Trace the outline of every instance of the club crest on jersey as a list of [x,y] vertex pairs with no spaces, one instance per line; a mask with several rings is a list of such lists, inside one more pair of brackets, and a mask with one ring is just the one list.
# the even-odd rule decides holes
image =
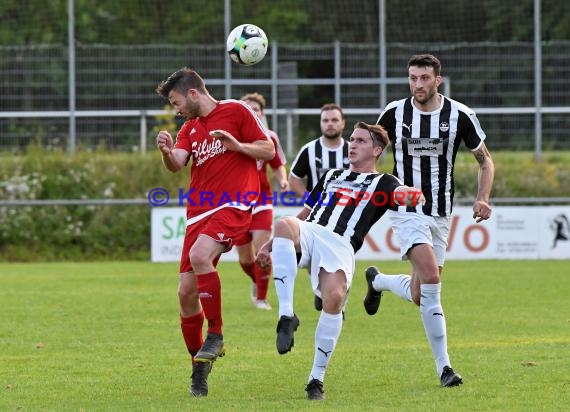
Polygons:
[[449,129],[449,123],[445,122],[441,122],[439,126],[439,128],[441,132],[447,132]]

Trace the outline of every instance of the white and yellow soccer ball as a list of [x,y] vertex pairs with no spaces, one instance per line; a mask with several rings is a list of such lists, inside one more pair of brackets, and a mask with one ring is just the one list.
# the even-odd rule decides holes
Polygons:
[[263,59],[267,52],[268,46],[268,38],[262,29],[255,25],[251,24],[243,24],[234,28],[230,33],[227,39],[227,51],[231,59],[238,64],[249,66],[257,64]]

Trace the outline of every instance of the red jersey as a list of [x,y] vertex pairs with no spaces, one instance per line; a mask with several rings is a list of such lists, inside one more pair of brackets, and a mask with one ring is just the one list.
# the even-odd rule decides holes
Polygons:
[[230,133],[240,142],[247,143],[269,139],[268,131],[251,109],[243,102],[236,100],[223,100],[218,102],[213,111],[206,116],[193,119],[186,121],[178,132],[175,147],[189,152],[192,163],[190,169],[190,181],[189,190],[184,196],[187,202],[187,218],[195,217],[213,209],[230,206],[243,208],[245,204],[256,199],[255,194],[259,193],[259,180],[256,160],[247,155],[227,150],[218,138],[210,136],[209,132],[217,129],[224,130]]
[[267,165],[269,165],[272,169],[276,169],[286,164],[286,160],[285,155],[280,144],[278,135],[274,131],[268,130],[271,139],[274,145],[275,149],[275,154],[274,158],[268,161],[258,161],[258,165],[261,165],[259,169],[260,190],[260,194],[265,193],[270,197],[272,193],[272,188],[267,175]]

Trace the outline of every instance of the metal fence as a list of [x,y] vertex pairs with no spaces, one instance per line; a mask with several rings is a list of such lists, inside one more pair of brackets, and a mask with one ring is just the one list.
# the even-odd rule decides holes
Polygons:
[[[163,9],[161,2],[149,0],[118,0],[105,5],[91,17],[99,23],[74,33],[74,15],[94,14],[90,4],[69,0],[48,5],[41,20],[46,29],[28,35],[37,42],[50,32],[50,44],[27,42],[18,45],[0,44],[0,149],[18,149],[35,141],[47,148],[74,145],[86,148],[100,146],[121,150],[143,150],[152,140],[158,127],[174,121],[163,113],[166,102],[154,93],[155,86],[170,73],[183,66],[193,67],[203,75],[212,94],[218,98],[235,98],[252,91],[262,92],[267,98],[270,126],[286,139],[289,152],[319,135],[318,108],[328,102],[337,102],[347,110],[349,126],[355,120],[375,121],[385,102],[409,95],[406,80],[406,64],[410,55],[422,52],[435,53],[443,63],[445,93],[475,109],[488,136],[490,149],[570,149],[569,128],[570,89],[566,84],[570,69],[570,40],[564,35],[541,40],[541,20],[548,21],[541,13],[541,0],[522,0],[521,8],[525,13],[492,13],[506,6],[505,1],[465,2],[455,11],[446,0],[435,0],[424,5],[413,1],[381,0],[327,0],[331,19],[328,25],[309,24],[323,14],[323,2],[297,2],[308,23],[295,28],[307,39],[307,44],[280,43],[270,36],[270,50],[264,61],[253,67],[242,67],[230,63],[221,40],[231,27],[232,21],[242,21],[246,16],[237,1],[198,0],[190,2],[175,0],[168,5],[177,18],[196,19],[200,32],[182,37],[164,25],[159,32],[138,33],[133,38],[124,34],[131,24],[142,21],[155,27],[154,14]],[[4,38],[28,26],[35,2],[20,5],[19,12],[2,13]],[[147,44],[101,44],[96,41],[111,42],[116,31],[122,33],[122,37]],[[421,24],[424,43],[411,43],[406,33]],[[259,2],[259,20],[269,22],[269,3]],[[492,15],[505,23],[490,31],[485,24]],[[267,32],[280,32],[281,39],[286,39],[288,31],[265,26]],[[515,22],[525,29],[524,36],[513,36]],[[186,43],[200,35],[215,42]],[[276,0],[274,7],[285,7],[289,2]],[[172,38],[181,38],[179,43],[159,43]],[[340,27],[351,27],[337,38]],[[323,39],[341,39],[323,44]],[[506,41],[516,37],[525,41]]]
[[[84,147],[102,146],[124,150],[139,149],[155,135],[155,129],[163,120],[157,115],[144,116],[144,128],[140,116],[133,116],[131,111],[146,113],[150,110],[163,110],[165,102],[154,91],[155,86],[171,72],[185,65],[193,66],[203,74],[213,95],[217,97],[237,97],[254,89],[267,96],[271,127],[291,139],[293,148],[319,135],[318,108],[327,101],[338,101],[349,113],[348,124],[355,120],[375,121],[380,111],[380,84],[377,47],[372,44],[343,44],[338,42],[330,44],[272,46],[269,57],[254,68],[234,67],[231,80],[224,78],[224,45],[206,47],[178,46],[119,46],[81,45],[77,47],[77,110],[85,112],[77,121],[78,145]],[[441,58],[447,79],[447,94],[477,110],[482,124],[489,136],[489,146],[493,149],[534,149],[533,43],[494,44],[433,45],[428,49]],[[1,96],[0,101],[0,147],[6,149],[22,147],[35,140],[48,147],[66,147],[68,135],[68,120],[56,111],[67,111],[68,104],[65,45],[0,47]],[[563,84],[570,71],[570,42],[561,41],[543,45],[543,116],[542,149],[570,149],[569,129],[570,89]],[[388,44],[387,100],[406,97],[405,66],[410,54],[427,46]],[[141,142],[141,130],[147,139]]]

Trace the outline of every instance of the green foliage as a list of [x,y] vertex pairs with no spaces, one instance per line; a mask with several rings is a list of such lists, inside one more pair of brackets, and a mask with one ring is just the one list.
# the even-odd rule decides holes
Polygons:
[[270,41],[303,43],[309,40],[301,35],[305,26],[312,23],[312,18],[304,0],[278,0],[270,2],[261,2],[255,6],[255,16],[252,21],[251,8],[252,3],[246,2],[236,3],[240,8],[236,9],[234,5],[234,12],[233,21],[237,22],[244,21],[242,22],[251,21],[266,29],[270,36]]
[[[0,206],[0,261],[33,261],[123,259],[148,259],[150,244],[150,205],[145,202],[137,205],[70,205],[48,206]],[[178,196],[179,189],[187,190],[189,182],[188,168],[176,174],[166,171],[162,164],[160,154],[154,151],[145,155],[81,150],[73,157],[62,151],[46,151],[36,145],[30,145],[24,154],[15,156],[6,153],[0,154],[0,200],[73,199],[146,199],[149,191],[157,186],[166,189],[173,198]],[[496,167],[496,175],[492,197],[570,197],[570,152],[545,152],[543,162],[535,163],[531,152],[498,152],[493,154]],[[473,198],[477,190],[477,163],[471,154],[461,151],[457,158],[455,172],[456,198]],[[390,172],[392,168],[391,160],[385,160],[378,166],[381,171]],[[168,116],[161,120],[165,126],[173,120]]]
[[569,165],[570,157],[569,152],[550,152],[545,154],[541,162],[534,162],[532,154],[526,153],[497,152],[495,163],[495,180],[493,192],[493,197],[570,197],[570,169]]
[[[134,205],[24,206],[0,207],[0,259],[9,261],[109,259],[120,258],[149,259],[150,209],[148,204]],[[163,187],[176,193],[178,187],[187,187],[188,173],[174,175],[164,169],[158,152],[143,156],[136,154],[111,154],[100,151],[90,152],[79,152],[73,159],[65,152],[45,152],[36,146],[30,146],[24,155],[14,157],[4,154],[0,163],[0,200],[55,199],[145,199],[149,190],[155,187]]]
[[[211,41],[212,28],[219,27],[223,31],[224,1],[197,0],[191,1],[174,0],[167,3],[160,0],[75,0],[75,31],[79,42],[86,43],[125,44],[206,43]],[[532,17],[533,13],[533,0],[484,0],[478,3],[467,0],[455,0],[452,8],[447,1],[411,2],[407,0],[386,0],[387,22],[386,32],[394,42],[442,41],[442,32],[448,42],[479,41],[529,41],[533,39]],[[281,42],[303,43],[319,41],[376,42],[378,33],[371,28],[377,26],[378,12],[377,0],[351,0],[349,7],[344,0],[333,2],[308,2],[304,0],[280,0],[253,2],[242,0],[231,0],[231,22],[250,22],[271,29],[271,38]],[[0,16],[4,24],[0,25],[0,43],[10,45],[67,43],[67,1],[61,0],[44,1],[38,0],[3,0],[0,4]],[[556,0],[540,0],[544,41],[570,38],[570,15],[568,2]],[[416,31],[407,28],[431,25],[432,30],[424,31],[419,39]],[[320,38],[308,38],[307,33]]]
[[7,45],[19,45],[65,43],[67,31],[67,0],[52,0],[48,2],[40,0],[3,0],[0,4],[0,16],[2,23],[0,26],[0,44]]
[[153,127],[153,132],[157,133],[163,130],[177,130],[178,127],[176,121],[176,113],[172,105],[167,104],[162,107],[168,113],[161,115],[156,115],[154,119],[155,119],[156,123]]
[[[566,261],[483,261],[473,262],[447,261],[442,296],[447,324],[449,354],[455,367],[466,383],[458,388],[440,389],[418,308],[386,292],[377,316],[366,315],[361,304],[365,291],[364,270],[370,262],[358,262],[342,332],[325,377],[325,402],[307,402],[304,390],[313,359],[314,330],[319,314],[312,306],[312,293],[305,275],[299,273],[295,293],[295,311],[301,320],[292,352],[281,356],[275,351],[276,297],[272,286],[268,297],[275,310],[269,312],[254,309],[249,299],[250,283],[236,262],[219,264],[223,292],[224,338],[228,354],[217,361],[208,380],[211,391],[206,399],[189,398],[190,362],[180,332],[176,291],[178,265],[135,262],[25,264],[0,264],[0,300],[4,317],[0,323],[0,391],[0,411],[386,411],[434,412],[463,411],[564,411],[570,403],[567,360],[570,341],[568,326],[570,278]],[[408,272],[408,262],[380,262],[386,273]]]
[[[491,198],[522,197],[570,197],[570,152],[544,152],[542,161],[538,162],[534,161],[534,154],[529,152],[508,152],[497,151],[491,153],[495,166],[495,177]],[[477,184],[478,164],[471,153],[461,150],[457,156],[454,170],[455,182],[455,198],[473,198],[477,192]],[[380,167],[386,172],[392,172],[391,157]]]

